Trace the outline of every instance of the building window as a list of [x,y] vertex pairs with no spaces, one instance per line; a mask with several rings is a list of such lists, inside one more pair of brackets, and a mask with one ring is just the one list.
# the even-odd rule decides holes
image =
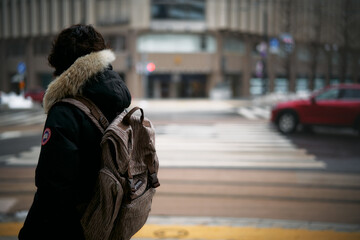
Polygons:
[[50,37],[41,37],[34,39],[34,46],[33,44],[34,50],[34,55],[46,55],[50,53],[51,48],[51,44],[52,42]]
[[309,82],[307,78],[297,78],[296,83],[296,93],[300,93],[298,94],[304,93],[308,93],[309,91]]
[[97,24],[101,26],[108,25],[112,25],[127,24],[129,21],[129,14],[130,0],[97,0],[96,5],[97,20]]
[[276,78],[275,81],[274,92],[279,93],[288,93],[289,86],[289,82],[287,78]]
[[[315,78],[314,81],[314,90],[316,90],[321,89],[325,87],[325,79],[321,78]],[[332,81],[331,79],[330,82]],[[336,80],[337,82],[337,79]]]
[[106,42],[113,51],[118,52],[123,52],[125,49],[126,48],[125,43],[125,38],[124,36],[116,35],[108,35],[110,36],[105,36],[105,40]]
[[243,54],[245,53],[245,46],[244,42],[240,39],[233,37],[227,37],[229,38],[225,38],[223,44],[223,48],[224,52],[232,53],[236,53]]
[[206,52],[216,52],[216,42],[214,37],[209,35],[185,34],[146,34],[138,38],[137,44],[137,48],[138,52],[146,52],[169,53],[183,53]]
[[254,96],[258,95],[262,95],[262,94],[266,93],[266,80],[261,78],[251,78],[250,81],[250,94]]
[[297,54],[297,59],[300,61],[306,62],[310,61],[310,53],[309,49],[304,46],[300,46],[302,47],[298,47]]
[[205,0],[152,0],[151,5],[151,15],[153,20],[190,20],[205,21]]
[[24,39],[10,39],[12,40],[8,40],[6,44],[6,50],[5,48],[6,53],[6,57],[23,57],[25,56],[26,48],[26,40]]

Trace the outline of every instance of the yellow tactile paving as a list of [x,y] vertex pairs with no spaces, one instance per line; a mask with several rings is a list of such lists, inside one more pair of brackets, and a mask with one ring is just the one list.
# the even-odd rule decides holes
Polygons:
[[[177,225],[161,225],[147,224],[133,237],[137,239],[192,239],[215,240],[219,240],[223,239],[230,240],[303,240],[360,240],[360,232],[337,232],[330,230],[317,230],[295,229],[269,228],[237,227],[221,226],[205,226],[199,225],[195,226]],[[0,223],[0,236],[16,236],[23,223]]]

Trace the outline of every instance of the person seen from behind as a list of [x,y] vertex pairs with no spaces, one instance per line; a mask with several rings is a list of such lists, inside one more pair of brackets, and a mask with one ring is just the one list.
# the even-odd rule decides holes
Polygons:
[[33,202],[19,235],[19,240],[35,239],[39,240],[44,239],[78,240],[85,239],[80,221],[82,215],[92,196],[101,162],[100,142],[102,134],[89,117],[78,108],[61,100],[68,97],[81,96],[91,100],[101,111],[110,122],[131,103],[131,95],[124,82],[116,72],[112,70],[112,63],[115,59],[115,54],[106,46],[103,36],[90,25],[77,24],[65,29],[55,38],[48,60],[50,65],[55,69],[54,73],[55,79],[48,87],[44,97],[43,104],[47,116],[41,141],[41,150],[35,176],[36,191]]

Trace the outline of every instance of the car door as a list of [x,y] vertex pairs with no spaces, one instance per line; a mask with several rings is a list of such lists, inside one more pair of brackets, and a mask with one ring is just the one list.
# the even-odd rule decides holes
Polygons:
[[341,120],[341,115],[343,110],[339,102],[340,90],[337,88],[330,88],[318,94],[317,96],[313,97],[311,103],[307,107],[305,114],[305,122],[311,124],[331,125],[335,125],[340,124]]
[[360,116],[360,89],[352,88],[348,87],[350,88],[345,88],[341,90],[339,98],[339,108],[341,108],[341,119],[340,124],[344,125],[351,126],[355,123],[356,118]]

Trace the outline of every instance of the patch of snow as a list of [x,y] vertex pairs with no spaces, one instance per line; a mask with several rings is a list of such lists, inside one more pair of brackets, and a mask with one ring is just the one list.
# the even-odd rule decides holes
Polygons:
[[24,98],[24,96],[22,95],[18,95],[13,92],[9,93],[0,92],[0,105],[3,106],[4,106],[10,109],[29,109],[33,107],[34,105],[31,99],[32,98]]

